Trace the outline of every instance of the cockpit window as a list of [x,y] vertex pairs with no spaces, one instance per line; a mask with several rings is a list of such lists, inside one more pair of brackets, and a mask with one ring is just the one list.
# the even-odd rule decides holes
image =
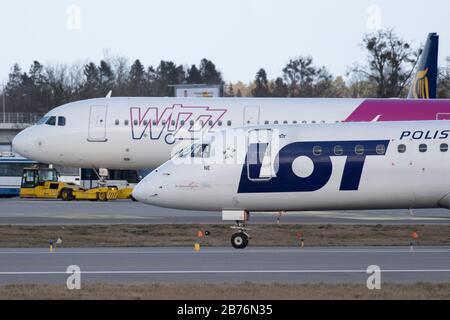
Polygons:
[[211,156],[211,145],[209,144],[204,144],[203,146],[202,157],[205,158],[210,158]]
[[196,158],[209,158],[210,154],[210,145],[208,144],[196,144],[198,145],[194,145],[194,147],[192,151],[191,157]]
[[179,157],[181,158],[185,158],[190,157],[192,150],[192,146],[188,146],[190,147],[187,147],[183,149],[179,152]]
[[65,126],[66,124],[66,118],[62,116],[59,116],[58,119],[58,126]]
[[47,121],[45,123],[46,125],[55,126],[56,124],[56,117],[54,116],[50,116],[52,117],[49,117]]
[[196,158],[209,158],[211,153],[211,151],[210,144],[194,144],[184,149],[179,153],[179,157],[182,158],[189,158],[187,157]]
[[35,124],[40,125],[45,124],[50,117],[49,116],[45,116],[43,117]]

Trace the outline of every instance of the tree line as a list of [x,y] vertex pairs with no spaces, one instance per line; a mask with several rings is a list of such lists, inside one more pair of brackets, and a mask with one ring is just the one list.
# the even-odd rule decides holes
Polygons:
[[[257,70],[254,80],[249,83],[226,83],[221,73],[213,62],[203,58],[198,65],[184,66],[171,61],[162,61],[156,66],[145,67],[139,59],[131,63],[124,57],[108,57],[97,63],[91,62],[69,65],[54,64],[45,66],[38,61],[34,61],[28,71],[24,71],[17,63],[12,67],[8,81],[3,90],[8,112],[31,112],[44,113],[54,107],[70,102],[85,99],[106,96],[110,90],[114,96],[171,96],[174,90],[169,85],[184,84],[205,84],[224,85],[224,95],[230,97],[381,97],[404,97],[420,55],[421,51],[412,47],[410,43],[400,38],[390,28],[365,35],[361,43],[361,48],[367,52],[367,58],[364,64],[355,64],[348,69],[346,82],[342,76],[335,76],[324,66],[317,66],[311,56],[300,56],[289,60],[282,70],[282,74],[274,79],[269,79],[264,68]],[[450,98],[450,58],[447,58],[447,68],[440,68],[438,94],[440,98]]]
[[45,66],[38,61],[34,61],[28,72],[24,72],[18,64],[14,65],[9,75],[9,79],[4,89],[6,95],[8,111],[17,112],[34,112],[43,113],[54,107],[70,102],[79,100],[106,96],[110,90],[115,96],[170,96],[173,90],[169,85],[186,83],[193,84],[199,83],[212,84],[223,84],[222,76],[212,61],[204,59],[200,62],[199,66],[193,65],[187,68],[170,61],[161,61],[157,67],[150,66],[146,68],[138,58],[130,65],[127,59],[123,57],[115,57],[102,60],[97,64],[90,62],[83,65],[75,64],[71,66],[63,65],[51,65]]

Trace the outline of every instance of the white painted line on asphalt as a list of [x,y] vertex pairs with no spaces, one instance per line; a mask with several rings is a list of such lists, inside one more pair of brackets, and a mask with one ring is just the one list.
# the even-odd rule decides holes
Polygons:
[[51,253],[44,249],[41,251],[0,251],[0,255],[81,255],[92,255],[96,254],[109,255],[134,255],[167,254],[187,254],[191,255],[216,254],[255,254],[274,253],[281,254],[285,253],[314,254],[326,253],[333,254],[353,253],[376,254],[380,253],[385,254],[397,254],[401,253],[414,254],[450,253],[450,249],[416,249],[412,250],[408,249],[356,249],[304,249],[276,249],[272,250],[268,249],[254,250],[236,250],[232,249],[218,250],[211,250],[205,249],[200,252],[196,252],[192,249],[181,250],[141,251],[89,251],[58,251]]
[[[362,273],[367,274],[367,270],[175,270],[171,271],[153,270],[147,271],[82,271],[77,274],[93,275],[100,274],[98,275],[131,274],[177,274],[239,274],[237,273],[246,274],[302,274],[317,274],[334,273],[338,274],[343,273]],[[30,271],[28,272],[0,272],[0,276],[17,275],[61,275],[74,274],[63,271]],[[381,270],[381,273],[450,273],[450,269],[428,269],[406,270],[398,270],[395,269],[391,270]]]

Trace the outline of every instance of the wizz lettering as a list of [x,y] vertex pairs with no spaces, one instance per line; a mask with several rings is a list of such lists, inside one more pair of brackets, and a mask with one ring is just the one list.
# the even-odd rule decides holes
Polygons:
[[[149,133],[149,138],[153,140],[165,139],[166,143],[173,144],[177,140],[181,140],[185,138],[189,138],[194,132],[210,131],[217,125],[227,111],[226,109],[211,109],[210,107],[196,106],[184,106],[180,104],[165,108],[151,107],[146,108],[136,107],[130,107],[130,113],[132,136],[133,140],[140,140],[144,137],[146,133]],[[183,137],[182,132],[187,133],[188,137]]]

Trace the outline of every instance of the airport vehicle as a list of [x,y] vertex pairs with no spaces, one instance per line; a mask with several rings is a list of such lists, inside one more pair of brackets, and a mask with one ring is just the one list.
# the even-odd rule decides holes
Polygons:
[[134,189],[133,187],[125,187],[123,188],[118,188],[117,191],[118,189],[117,199],[131,199],[134,201],[136,200],[132,198],[132,193]]
[[222,211],[223,220],[236,220],[239,232],[232,237],[232,244],[237,248],[244,248],[248,243],[249,236],[246,232],[245,223],[250,212],[281,212],[314,210],[364,210],[377,209],[450,208],[450,121],[348,123],[295,126],[279,126],[253,127],[221,131],[202,141],[195,142],[144,178],[134,189],[133,196],[139,201],[157,206],[193,210]]
[[[163,163],[172,155],[203,135],[227,128],[234,128],[243,126],[334,123],[338,122],[439,120],[450,119],[450,100],[378,99],[309,99],[225,98],[199,99],[183,98],[107,98],[80,101],[55,108],[42,118],[37,124],[25,130],[15,137],[13,144],[14,149],[23,156],[44,163],[85,168],[131,169],[154,168]],[[435,80],[435,68],[427,65],[438,62],[426,59],[424,54],[425,63],[420,65],[426,67],[414,83],[413,90],[420,90],[413,96],[422,97],[433,96],[432,90],[436,87],[430,84]],[[431,35],[426,47],[433,48],[425,52],[437,52],[436,42],[431,40],[437,37]]]
[[37,164],[35,161],[29,160],[11,153],[7,152],[2,152],[0,155],[0,197],[14,197],[19,196],[23,169],[32,165]]
[[[133,199],[131,194],[135,185],[150,172],[146,170],[108,170],[108,175],[104,178],[108,183],[109,186],[116,186],[119,190],[118,199]],[[95,170],[91,169],[81,169],[81,181],[80,186],[86,189],[89,189],[100,186],[101,182]]]
[[86,189],[82,188],[78,185],[71,183],[58,182],[58,172],[52,168],[47,168],[31,167],[23,169],[22,184],[21,182],[20,197],[23,198],[60,199],[65,201],[80,200],[105,201],[118,199],[119,190],[115,187],[99,187],[91,189]]

